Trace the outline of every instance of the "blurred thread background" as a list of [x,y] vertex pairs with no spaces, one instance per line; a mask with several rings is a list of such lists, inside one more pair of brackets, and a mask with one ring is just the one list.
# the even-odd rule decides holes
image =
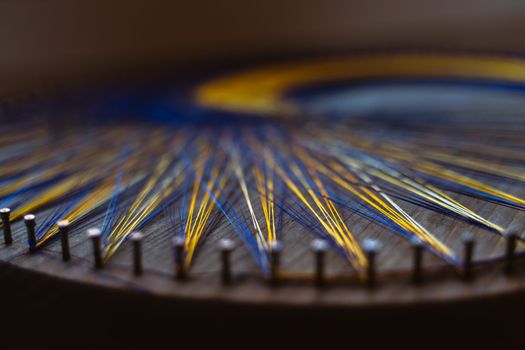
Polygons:
[[370,47],[399,47],[452,48],[513,51],[525,51],[525,0],[446,0],[436,1],[414,0],[372,0],[366,1],[344,0],[271,0],[259,1],[237,0],[150,1],[142,0],[0,0],[0,95],[71,79],[102,75],[106,73],[186,62],[290,53]]

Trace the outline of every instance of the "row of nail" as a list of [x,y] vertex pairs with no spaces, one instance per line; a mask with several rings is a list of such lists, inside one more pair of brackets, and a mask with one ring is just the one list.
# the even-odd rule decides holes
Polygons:
[[[322,286],[326,284],[325,266],[326,254],[329,248],[328,241],[321,239],[314,239],[310,247],[314,256],[314,281],[317,286]],[[376,258],[382,246],[378,240],[366,239],[362,245],[368,261],[366,273],[366,282],[369,287],[374,287],[376,283]],[[219,243],[219,248],[221,264],[221,282],[226,285],[233,283],[231,261],[231,254],[236,246],[231,239],[221,239]],[[461,270],[461,277],[466,281],[474,279],[473,262],[473,256],[475,244],[474,236],[466,233],[463,237],[463,256]],[[519,235],[515,230],[510,230],[505,234],[506,242],[504,261],[504,274],[511,275],[515,269],[516,250]],[[424,243],[419,240],[412,240],[413,258],[411,281],[415,284],[422,284],[424,277],[423,261],[424,251]],[[280,257],[283,246],[280,241],[274,241],[270,243],[269,254],[270,266],[269,283],[276,285],[280,282],[279,274]],[[187,274],[184,262],[184,252],[185,242],[182,237],[174,237],[173,246],[175,262],[175,277],[179,280],[186,280]],[[143,234],[139,232],[133,232],[130,237],[133,247],[133,274],[138,276],[144,273],[142,248]],[[92,241],[94,269],[103,269],[103,262],[101,242],[101,231],[97,228],[89,228],[86,236]],[[67,219],[57,222],[61,244],[62,260],[68,262],[71,258],[69,239],[69,229],[70,225]],[[36,222],[35,214],[24,215],[24,220],[27,232],[29,251],[32,254],[37,252],[37,245],[35,232]],[[0,214],[3,226],[4,240],[5,245],[11,245],[13,241],[10,219],[10,212],[9,208],[2,208]]]

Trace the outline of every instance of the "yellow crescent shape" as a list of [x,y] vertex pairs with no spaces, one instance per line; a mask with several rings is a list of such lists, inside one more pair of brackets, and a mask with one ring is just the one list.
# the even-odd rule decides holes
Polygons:
[[210,108],[248,114],[291,116],[297,115],[299,108],[291,101],[285,98],[286,92],[300,86],[328,81],[347,80],[405,78],[460,78],[521,83],[525,82],[525,61],[518,58],[495,56],[477,56],[446,54],[384,54],[382,55],[360,55],[320,59],[313,59],[279,65],[262,67],[225,76],[208,81],[197,88],[194,96],[197,104]]

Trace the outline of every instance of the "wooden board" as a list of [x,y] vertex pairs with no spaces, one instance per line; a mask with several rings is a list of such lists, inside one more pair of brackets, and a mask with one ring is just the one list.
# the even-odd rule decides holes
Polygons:
[[[232,286],[222,286],[220,282],[220,259],[216,243],[223,236],[235,237],[225,223],[206,240],[196,259],[188,280],[184,281],[175,281],[173,253],[170,243],[170,231],[162,217],[145,229],[144,254],[145,274],[137,277],[132,274],[132,251],[130,242],[101,270],[94,270],[91,241],[85,235],[85,228],[81,227],[73,231],[70,236],[73,258],[71,262],[66,263],[61,260],[60,243],[58,239],[36,254],[28,254],[25,227],[21,221],[13,225],[15,244],[0,248],[0,260],[16,268],[19,274],[36,273],[50,277],[51,287],[66,282],[85,284],[109,290],[116,289],[132,293],[143,293],[164,298],[198,301],[217,301],[238,304],[262,304],[310,307],[347,307],[360,308],[370,306],[436,303],[495,297],[516,293],[522,293],[525,287],[525,265],[519,259],[516,275],[504,276],[501,261],[479,264],[476,269],[476,279],[472,282],[462,281],[458,270],[446,266],[439,258],[425,254],[425,282],[420,285],[414,285],[410,282],[411,246],[404,240],[393,235],[384,240],[385,235],[380,235],[386,248],[380,252],[378,261],[379,281],[377,287],[371,290],[357,280],[348,263],[330,252],[327,261],[327,278],[332,279],[324,288],[315,287],[312,282],[296,277],[292,280],[285,280],[277,287],[269,285],[261,275],[248,252],[239,244],[232,257],[234,280]],[[429,223],[439,237],[456,243],[455,249],[460,252],[462,248],[456,237],[469,229],[477,234],[475,257],[479,261],[500,256],[504,248],[504,239],[430,212],[413,208],[415,217],[425,223]],[[310,235],[296,227],[286,231],[283,238],[284,246],[282,265],[283,272],[294,272],[308,277],[313,273],[313,256],[309,249]],[[472,200],[472,205],[478,205],[480,211],[489,217],[497,218],[503,224],[515,224],[523,221],[523,214],[518,211]],[[359,239],[377,236],[377,228],[363,221],[358,235]]]

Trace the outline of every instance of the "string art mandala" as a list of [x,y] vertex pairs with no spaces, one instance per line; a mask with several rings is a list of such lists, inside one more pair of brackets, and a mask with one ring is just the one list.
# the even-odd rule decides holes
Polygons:
[[[246,293],[266,279],[287,288],[311,288],[311,282],[344,286],[336,291],[327,291],[325,301],[357,302],[361,283],[406,281],[405,276],[441,275],[458,271],[471,275],[473,267],[490,269],[505,260],[510,272],[510,259],[522,252],[521,230],[525,216],[525,140],[525,61],[518,57],[474,54],[393,52],[322,56],[185,74],[142,84],[78,89],[53,96],[17,103],[4,109],[0,135],[0,204],[7,247],[1,249],[0,258],[14,265],[63,278],[195,298],[216,294],[233,300],[288,300],[290,295],[272,296],[264,289]],[[235,286],[222,291],[217,278]],[[311,302],[308,293],[295,301]],[[494,292],[509,286],[495,283]]]

